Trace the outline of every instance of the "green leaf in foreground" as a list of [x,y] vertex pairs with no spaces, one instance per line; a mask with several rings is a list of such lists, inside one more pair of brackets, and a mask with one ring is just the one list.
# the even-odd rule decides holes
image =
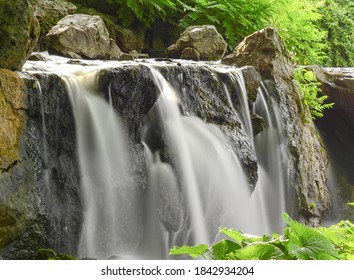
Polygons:
[[285,229],[284,233],[286,238],[288,239],[286,246],[290,256],[292,256],[297,259],[304,260],[328,260],[339,259],[338,254],[330,240],[315,230],[297,222],[291,219],[287,213],[283,213],[283,217],[285,221],[289,227]]
[[194,258],[196,258],[203,255],[209,248],[209,246],[205,244],[198,244],[200,245],[192,246],[187,246],[185,245],[181,247],[175,246],[170,250],[170,255],[188,255]]
[[279,260],[284,259],[284,255],[282,251],[277,247],[271,244],[254,244],[241,249],[236,251],[233,253],[229,254],[230,259],[241,260]]
[[221,241],[214,244],[207,254],[209,258],[216,260],[222,260],[229,259],[229,254],[230,254],[241,248],[241,245],[232,241],[228,240],[221,240]]

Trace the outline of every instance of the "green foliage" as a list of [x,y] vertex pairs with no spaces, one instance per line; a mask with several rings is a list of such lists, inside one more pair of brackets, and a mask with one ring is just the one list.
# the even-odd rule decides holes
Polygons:
[[205,244],[200,244],[192,247],[188,246],[176,247],[178,246],[176,246],[170,250],[170,254],[174,255],[183,254],[187,254],[195,258],[201,256],[208,250],[209,246]]
[[185,16],[181,19],[180,23],[183,27],[187,27],[191,25],[197,25],[210,24],[215,25],[218,30],[227,40],[231,47],[233,47],[245,37],[254,32],[265,27],[271,14],[271,0],[256,0],[252,1],[244,0],[233,1],[225,0],[212,1],[204,0],[196,0],[190,8]]
[[158,19],[165,21],[169,19],[178,9],[182,9],[184,6],[184,2],[177,0],[103,0],[99,1],[95,0],[73,0],[74,3],[80,6],[95,8],[98,11],[112,15],[116,15],[120,23],[125,26],[141,25],[148,28]]
[[[323,117],[323,110],[334,107],[334,103],[324,103],[324,101],[328,99],[328,95],[317,96],[321,92],[320,85],[314,73],[310,70],[304,68],[300,68],[295,71],[294,77],[298,84],[300,88],[302,96],[302,101],[303,105],[308,106],[310,110],[311,118],[314,119],[317,117]],[[307,116],[304,117],[307,119]]]
[[319,27],[327,31],[328,51],[327,50],[328,56],[324,64],[330,66],[347,67],[354,66],[354,2],[351,0],[325,0],[323,6],[318,10],[322,14],[322,18],[318,23]]
[[229,239],[222,240],[209,247],[205,245],[190,247],[186,246],[180,247],[175,247],[169,252],[172,255],[186,254],[195,257],[202,257],[207,259],[226,260],[335,260],[340,259],[345,260],[354,259],[354,225],[348,221],[342,221],[337,224],[327,228],[323,227],[311,228],[304,225],[290,218],[288,214],[283,213],[283,218],[287,225],[282,235],[275,234],[271,235],[258,236],[248,235],[233,229],[220,229]]
[[302,65],[315,64],[321,64],[326,57],[326,52],[327,45],[325,41],[327,31],[318,27],[318,22],[322,17],[318,9],[321,7],[322,1],[312,0],[278,0],[273,2],[273,12],[270,20],[270,24],[278,29],[286,44],[288,49],[292,55],[294,62]]

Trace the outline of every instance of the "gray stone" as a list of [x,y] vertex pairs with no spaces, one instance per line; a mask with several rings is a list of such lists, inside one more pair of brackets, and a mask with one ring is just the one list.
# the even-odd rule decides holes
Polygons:
[[114,32],[115,36],[115,40],[120,49],[124,52],[128,53],[133,50],[140,52],[143,50],[144,46],[144,33],[142,32],[134,32],[133,30],[115,25],[114,29],[112,31]]
[[68,15],[74,13],[78,10],[75,5],[67,1],[63,0],[30,0],[34,9],[34,14],[38,21],[40,25],[41,30],[39,39],[35,51],[43,51],[47,50],[47,43],[45,37],[45,35],[49,32],[52,27],[56,25],[59,20]]
[[181,59],[187,59],[199,61],[200,59],[200,55],[199,51],[194,48],[193,48],[188,47],[183,50],[181,55]]
[[3,68],[11,70],[21,70],[24,64],[34,49],[37,43],[40,31],[38,22],[34,16],[33,9],[28,0],[0,0],[0,68]]
[[111,38],[109,38],[109,34],[101,17],[82,14],[76,14],[74,15],[69,15],[59,21],[57,25],[53,27],[47,35],[48,41],[49,52],[77,59],[81,58],[92,59],[118,59],[121,53],[119,49]]
[[260,87],[261,83],[261,77],[254,67],[250,66],[246,66],[241,68],[242,72],[244,78],[249,102],[255,102],[257,97],[257,89]]
[[[195,49],[194,53],[199,52],[200,60],[218,60],[222,58],[225,53],[227,46],[227,44],[220,34],[219,34],[214,26],[210,25],[204,25],[202,26],[193,26],[189,27],[183,32],[179,38],[176,43],[167,48],[166,53],[167,56],[173,58],[181,58],[183,51],[187,48],[191,48]],[[192,58],[195,59],[195,57]]]

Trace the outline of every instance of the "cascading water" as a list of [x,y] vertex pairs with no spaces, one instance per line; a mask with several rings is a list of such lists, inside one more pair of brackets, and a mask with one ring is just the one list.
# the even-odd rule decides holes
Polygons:
[[288,180],[288,163],[286,147],[286,140],[282,126],[278,105],[267,89],[263,82],[258,91],[257,99],[254,105],[254,111],[265,119],[267,127],[255,137],[255,146],[259,171],[259,179],[255,191],[253,195],[258,197],[263,205],[264,213],[264,217],[267,221],[268,228],[268,232],[273,231],[280,232],[283,226],[283,222],[279,218],[281,213],[286,211],[286,204]]
[[[180,200],[179,205],[164,206],[170,209],[174,208],[175,213],[170,213],[160,210],[161,222],[168,220],[170,214],[178,217],[177,226],[171,227],[165,223],[166,231],[173,235],[172,242],[169,246],[176,244],[210,243],[216,238],[218,227],[223,226],[243,228],[251,230],[257,215],[254,206],[250,203],[250,194],[247,182],[237,158],[231,151],[222,133],[216,126],[206,123],[195,117],[181,116],[178,106],[178,100],[172,88],[157,70],[151,69],[161,95],[158,101],[158,113],[165,135],[169,152],[172,156],[172,164],[175,168],[174,172],[170,165],[161,162],[158,152],[154,160],[150,160],[148,169],[155,172],[149,172],[150,181],[149,188],[160,188],[156,192],[160,198],[160,203],[177,203],[173,199]],[[239,214],[247,210],[248,216]],[[178,173],[178,183],[176,178]]]
[[[218,239],[218,227],[236,228],[251,233],[259,234],[280,230],[280,214],[285,208],[286,164],[286,160],[279,148],[286,146],[276,105],[265,90],[260,90],[254,111],[266,119],[267,128],[253,139],[253,135],[246,93],[243,78],[238,69],[228,70],[236,89],[241,88],[241,102],[239,115],[246,133],[255,147],[259,163],[259,179],[255,190],[252,194],[240,163],[221,130],[215,125],[206,122],[194,116],[183,116],[180,111],[178,95],[161,74],[158,67],[147,63],[156,86],[158,99],[146,120],[142,141],[144,145],[147,176],[147,189],[134,185],[130,170],[130,161],[125,133],[112,104],[111,91],[107,102],[96,91],[97,76],[100,69],[107,67],[119,67],[119,63],[104,65],[96,62],[98,66],[86,68],[75,66],[69,75],[68,69],[60,70],[47,69],[48,72],[54,72],[61,76],[69,93],[75,117],[78,155],[81,174],[81,198],[84,210],[82,230],[78,255],[84,257],[104,259],[113,256],[156,259],[168,258],[168,250],[175,245],[203,243],[211,243]],[[159,131],[158,140],[149,127],[158,126]],[[155,140],[163,145],[157,148],[150,143]]]
[[133,234],[139,232],[136,221],[137,204],[133,195],[135,190],[131,186],[129,170],[129,159],[125,139],[125,134],[121,126],[120,121],[112,107],[101,97],[94,93],[97,72],[92,72],[82,76],[62,76],[67,87],[72,103],[77,130],[77,140],[78,154],[81,172],[81,185],[84,213],[84,218],[79,249],[79,256],[86,257],[105,258],[115,255],[125,255],[132,250],[131,246],[137,243]]

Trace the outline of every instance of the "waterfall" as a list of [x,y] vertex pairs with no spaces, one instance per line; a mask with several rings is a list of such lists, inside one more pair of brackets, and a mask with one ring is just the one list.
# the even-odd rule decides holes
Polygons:
[[81,173],[81,187],[84,215],[81,237],[79,247],[79,253],[80,257],[105,258],[115,255],[125,255],[132,250],[132,246],[137,243],[135,234],[139,231],[136,225],[136,213],[138,208],[134,196],[134,191],[131,185],[129,170],[129,160],[124,132],[119,119],[112,107],[100,96],[94,92],[97,72],[96,71],[80,76],[61,76],[68,90],[72,103],[77,130],[77,139],[78,155]]
[[280,232],[284,225],[280,217],[282,212],[286,212],[287,186],[289,185],[288,170],[288,162],[286,146],[286,140],[282,125],[279,108],[273,97],[267,89],[266,85],[263,82],[258,90],[257,100],[254,105],[254,112],[263,117],[266,123],[266,128],[255,137],[255,146],[259,171],[259,179],[253,195],[258,197],[262,202],[264,211],[264,218],[268,227],[268,232],[273,231]]
[[221,71],[229,76],[235,91],[239,95],[240,105],[234,106],[226,85],[221,83],[234,113],[238,115],[245,133],[256,152],[258,160],[259,179],[255,190],[251,192],[249,184],[239,159],[220,127],[196,116],[182,114],[179,94],[163,76],[158,66],[151,63],[145,63],[149,70],[149,77],[156,86],[157,101],[146,116],[142,127],[141,141],[144,148],[146,168],[146,186],[136,185],[132,173],[134,164],[129,153],[130,149],[126,130],[114,106],[114,99],[111,82],[108,87],[108,98],[104,99],[97,86],[100,69],[112,67],[121,67],[120,64],[108,64],[93,62],[93,66],[66,65],[58,70],[41,64],[46,62],[31,62],[45,72],[54,72],[60,76],[65,85],[71,101],[75,120],[77,152],[81,176],[80,180],[81,200],[83,208],[83,221],[78,253],[78,257],[104,259],[116,256],[124,258],[166,259],[170,248],[177,245],[204,243],[210,244],[220,238],[218,231],[219,227],[235,228],[253,234],[271,233],[281,229],[281,212],[285,210],[287,175],[286,143],[276,103],[264,85],[259,91],[254,110],[266,120],[267,128],[256,136],[253,135],[249,106],[242,73],[239,69],[217,70],[217,66],[210,67],[211,71]]

